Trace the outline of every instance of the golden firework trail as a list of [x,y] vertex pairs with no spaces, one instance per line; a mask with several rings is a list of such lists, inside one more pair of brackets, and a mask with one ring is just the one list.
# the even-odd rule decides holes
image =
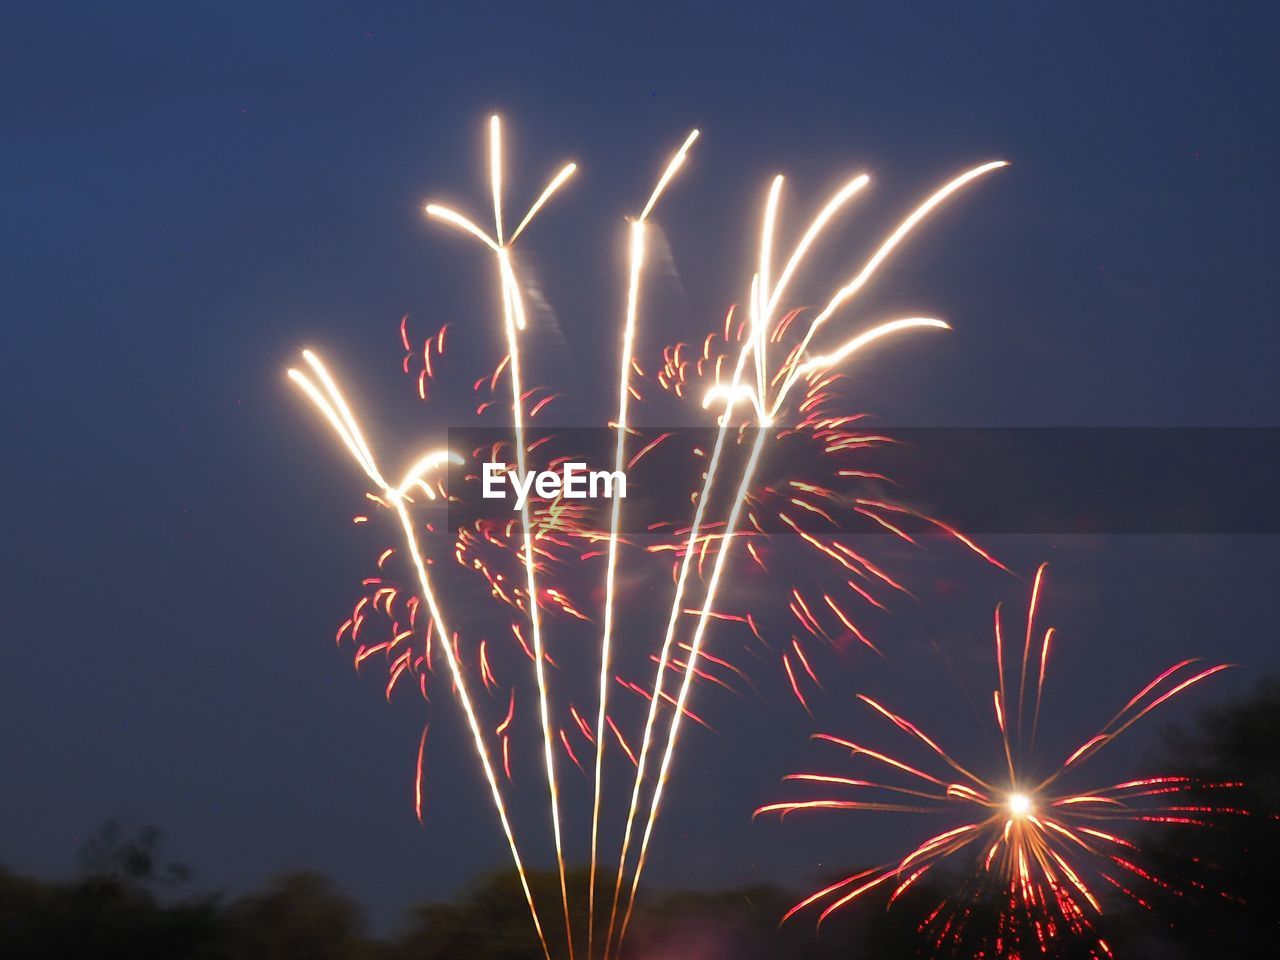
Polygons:
[[[808,908],[821,906],[818,923],[877,888],[889,889],[890,905],[939,864],[967,859],[976,889],[995,895],[1000,907],[992,948],[997,956],[1052,955],[1069,936],[1087,944],[1092,958],[1111,958],[1112,948],[1094,927],[1103,910],[1098,881],[1149,907],[1140,887],[1173,889],[1172,883],[1142,866],[1140,843],[1125,830],[1150,823],[1205,827],[1213,816],[1244,812],[1191,798],[1192,790],[1233,788],[1239,784],[1208,784],[1177,775],[1143,776],[1089,789],[1064,790],[1057,785],[1134,724],[1172,698],[1232,666],[1185,659],[1162,672],[1131,698],[1102,728],[1056,764],[1048,775],[1037,774],[1036,731],[1055,631],[1036,622],[1046,567],[1036,572],[1017,664],[1006,664],[1006,639],[1001,607],[995,613],[996,682],[991,701],[1002,754],[994,764],[1003,774],[983,777],[966,766],[917,725],[867,695],[858,698],[878,716],[894,725],[933,765],[922,763],[839,736],[818,733],[814,739],[837,747],[883,771],[886,779],[817,772],[792,774],[785,780],[841,790],[838,795],[773,803],[757,809],[756,815],[822,810],[892,812],[945,818],[950,825],[914,847],[896,862],[856,872],[808,896],[785,914],[783,922]],[[960,943],[972,914],[972,901],[961,893],[937,905],[919,926],[935,950]],[[1007,695],[1016,677],[1017,698]]]
[[[495,232],[490,237],[471,220],[451,209],[437,204],[426,205],[427,215],[456,227],[484,243],[494,253],[503,305],[503,324],[507,347],[508,370],[512,391],[512,414],[518,481],[524,486],[528,470],[519,333],[525,329],[526,320],[521,289],[512,261],[511,251],[515,242],[543,206],[577,168],[573,163],[566,164],[547,185],[509,238],[504,238],[503,211],[503,168],[500,118],[495,115],[490,118],[489,161]],[[559,792],[555,768],[554,734],[551,721],[545,667],[546,658],[542,635],[530,509],[527,499],[520,506],[524,565],[529,599],[528,612],[531,629],[535,671],[544,745],[544,759],[569,958],[573,960],[574,953],[560,815]]]
[[[333,428],[358,464],[396,512],[419,582],[419,588],[429,610],[433,627],[441,638],[448,638],[450,634],[423,558],[416,531],[407,508],[412,491],[419,490],[432,500],[437,495],[425,478],[448,461],[460,462],[456,456],[444,450],[427,453],[411,466],[399,484],[393,486],[385,480],[343,395],[319,358],[308,349],[303,356],[315,379],[296,369],[288,370],[288,377],[300,387]],[[518,847],[513,833],[464,674],[451,644],[446,641],[442,645],[459,701],[462,705],[478,756],[515,865],[537,934],[545,955],[550,960],[550,952],[534,902]]]
[[[858,272],[834,294],[811,323],[798,349],[791,350],[772,376],[768,363],[768,348],[775,325],[773,319],[786,288],[811,246],[830,221],[869,180],[865,175],[855,178],[835,193],[808,226],[788,259],[775,287],[771,282],[772,255],[783,177],[775,177],[768,193],[759,246],[761,265],[751,284],[749,336],[740,351],[728,386],[714,385],[704,397],[704,407],[718,401],[724,403],[715,449],[710,459],[675,593],[651,702],[657,705],[664,681],[671,640],[683,606],[684,587],[706,504],[714,487],[718,465],[729,435],[733,408],[740,402],[749,401],[757,428],[752,448],[743,469],[698,619],[653,793],[618,938],[620,948],[634,904],[691,686],[743,505],[771,427],[783,411],[790,392],[800,378],[822,374],[882,338],[906,330],[924,328],[948,329],[946,322],[930,318],[906,318],[881,323],[845,340],[827,354],[811,357],[806,352],[817,331],[866,284],[912,230],[952,194],[979,177],[1007,164],[997,160],[971,169],[932,194],[892,231]],[[652,737],[655,710],[651,709],[644,735],[619,863],[619,888],[624,874],[639,790]],[[747,360],[754,360],[755,387],[741,382]],[[776,389],[770,401],[769,387]]]
[[[641,282],[646,250],[646,221],[666,187],[683,164],[700,131],[694,129],[665,168],[639,217],[631,222],[629,230],[629,277],[619,370],[618,406],[614,471],[622,472],[627,463],[626,455],[634,348]],[[594,948],[596,878],[598,859],[598,841],[608,696],[610,684],[611,651],[622,500],[616,496],[612,503],[606,566],[604,607],[600,654],[598,709],[595,733],[596,752],[592,809],[588,898],[588,941],[587,956],[590,960]]]

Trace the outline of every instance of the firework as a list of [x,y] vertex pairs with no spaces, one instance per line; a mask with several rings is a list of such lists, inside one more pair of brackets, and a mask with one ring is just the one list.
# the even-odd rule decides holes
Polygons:
[[[861,459],[883,439],[861,430],[859,418],[842,412],[836,369],[879,341],[910,330],[947,328],[939,319],[915,317],[877,322],[822,346],[818,338],[916,227],[955,192],[1003,163],[983,164],[946,184],[912,212],[808,322],[800,310],[783,311],[787,289],[827,226],[870,181],[859,175],[837,191],[805,229],[775,280],[773,255],[783,178],[773,180],[765,205],[759,261],[741,322],[731,310],[721,332],[708,333],[695,360],[685,345],[669,345],[652,368],[661,391],[719,413],[712,450],[690,450],[692,516],[656,524],[640,549],[621,534],[621,502],[614,498],[607,523],[564,499],[530,496],[511,520],[481,519],[448,535],[425,514],[456,496],[432,473],[446,463],[506,462],[520,484],[539,466],[553,467],[567,459],[552,435],[532,436],[531,424],[560,394],[526,382],[520,338],[528,320],[513,246],[576,168],[561,167],[512,232],[505,229],[501,123],[490,119],[488,171],[493,213],[492,232],[450,207],[430,203],[426,214],[479,242],[494,261],[506,355],[474,381],[478,417],[500,416],[512,439],[469,451],[436,452],[418,461],[398,485],[385,480],[345,399],[317,356],[304,353],[309,372],[289,373],[323,414],[374,487],[366,495],[377,510],[395,514],[402,542],[378,550],[377,565],[336,639],[352,644],[357,669],[377,658],[387,669],[386,697],[412,678],[425,698],[442,656],[449,685],[461,706],[544,953],[552,956],[507,810],[501,778],[512,781],[512,737],[530,698],[516,695],[519,676],[504,649],[529,662],[538,717],[538,738],[569,958],[574,957],[561,796],[564,760],[580,771],[591,789],[587,957],[597,950],[596,908],[607,744],[612,739],[634,769],[601,957],[621,951],[685,718],[707,725],[689,706],[694,680],[727,687],[746,675],[730,661],[705,650],[712,622],[742,623],[756,641],[767,641],[750,609],[730,614],[721,608],[730,554],[736,550],[767,574],[770,537],[760,518],[770,516],[830,573],[815,572],[807,586],[789,580],[775,592],[809,639],[794,637],[777,652],[795,698],[808,709],[803,684],[818,684],[809,640],[874,646],[850,605],[885,606],[877,593],[906,591],[898,579],[838,538],[854,520],[911,540],[905,520],[916,520],[996,562],[960,533],[880,497],[854,497],[836,489],[851,479],[879,478]],[[638,217],[629,224],[629,267],[620,345],[614,467],[638,470],[667,434],[646,435],[633,426],[631,406],[648,380],[636,354],[648,226],[655,206],[688,155],[696,130],[672,156]],[[651,684],[618,673],[615,658],[619,571],[624,565],[646,576],[666,557],[672,558],[671,606],[660,645],[637,644],[655,668]],[[594,630],[597,654],[589,707],[578,702],[548,641],[552,621],[560,634],[576,625]],[[426,401],[445,368],[446,326],[415,342],[406,317],[401,323],[402,370]],[[464,571],[479,576],[503,627],[496,633],[479,626],[482,614],[469,602],[466,636],[450,629],[444,600],[462,604],[474,591],[441,583],[446,548]],[[789,439],[808,444],[822,467],[811,475],[763,485],[757,469],[773,443]],[[616,684],[644,703],[645,724],[631,736],[610,707],[609,689]],[[426,727],[417,751],[413,795],[416,812],[422,817]],[[413,579],[400,583],[394,573],[407,557]],[[603,605],[596,610],[591,587],[603,581]],[[724,500],[723,515],[707,506]]]
[[[668,164],[640,215],[630,226],[629,260],[629,279],[619,367],[618,411],[615,428],[617,434],[614,469],[620,473],[626,464],[626,457],[636,329],[641,282],[646,250],[646,221],[666,186],[682,165],[699,132],[695,128]],[[608,697],[610,678],[612,632],[614,617],[617,563],[622,502],[620,497],[614,497],[611,507],[600,654],[599,685],[590,849],[588,906],[588,960],[594,948],[596,876],[598,863],[598,842]]]
[[[656,706],[664,683],[675,626],[681,614],[690,563],[704,520],[704,510],[715,487],[718,468],[733,427],[735,406],[745,404],[757,429],[745,464],[733,488],[735,492],[689,647],[688,664],[683,675],[652,795],[618,938],[620,943],[631,915],[689,695],[731,548],[771,428],[788,413],[787,400],[801,378],[819,378],[882,338],[917,328],[948,329],[941,319],[912,317],[879,323],[839,343],[828,352],[814,356],[808,351],[820,329],[858,294],[909,234],[949,197],[973,180],[1007,164],[996,160],[969,170],[931,195],[892,231],[857,273],[828,299],[826,305],[809,323],[801,340],[771,366],[771,346],[777,347],[779,323],[775,318],[789,282],[828,223],[868,181],[865,175],[855,178],[835,193],[802,234],[774,285],[771,279],[777,215],[784,180],[780,175],[773,180],[766,202],[759,246],[759,268],[750,285],[748,334],[738,352],[730,381],[711,385],[704,397],[704,407],[723,403],[715,446],[709,462],[686,546],[655,679],[653,702]],[[616,910],[646,762],[652,740],[654,713],[651,709],[642,741],[621,855],[613,914]],[[754,373],[754,386],[743,379],[749,362]]]
[[[787,678],[793,696],[803,709],[809,709],[805,691],[821,687],[813,647],[860,648],[884,656],[862,621],[866,610],[884,611],[894,595],[909,595],[909,589],[848,534],[864,531],[889,533],[896,541],[920,547],[922,535],[936,534],[954,541],[999,569],[1008,569],[968,537],[939,520],[893,502],[871,491],[894,487],[892,479],[873,469],[877,455],[895,441],[871,429],[867,415],[848,413],[849,398],[841,388],[848,375],[834,372],[807,380],[792,421],[774,428],[769,440],[787,471],[756,484],[743,499],[746,518],[734,538],[750,563],[735,579],[740,593],[721,591],[712,619],[740,625],[754,647],[766,649]],[[746,323],[729,316],[722,330],[713,331],[699,344],[676,343],[663,348],[655,382],[676,398],[701,397],[711,390],[747,334]],[[713,559],[723,539],[720,524],[707,524],[694,547],[693,572],[701,578],[709,556]],[[654,553],[675,555],[671,580],[677,582],[689,531],[674,524],[669,539],[648,548]],[[801,313],[793,310],[781,319],[770,341],[781,342]],[[666,431],[641,446],[642,451],[680,438]],[[849,490],[862,485],[869,487],[865,496]],[[685,608],[685,616],[699,616],[698,608]],[[778,625],[789,623],[792,629],[778,633]],[[689,457],[700,461],[699,450],[690,450]]]
[[397,515],[418,581],[421,596],[429,608],[432,628],[443,639],[441,643],[458,698],[466,716],[476,753],[479,759],[531,913],[538,937],[549,960],[550,954],[529,886],[522,859],[509,820],[466,679],[455,650],[449,640],[450,634],[420,546],[417,531],[408,510],[414,492],[420,491],[429,498],[436,497],[435,490],[427,481],[428,475],[455,457],[447,451],[435,451],[420,458],[407,472],[399,484],[393,485],[384,478],[344,397],[322,362],[310,351],[303,352],[314,378],[293,368],[288,373],[325,417],[359,465]]
[[880,718],[894,725],[929,761],[921,764],[843,737],[820,733],[815,739],[843,750],[875,771],[862,777],[825,773],[797,773],[785,779],[833,791],[833,795],[768,804],[756,814],[826,810],[893,812],[935,817],[947,825],[893,863],[856,872],[806,897],[784,916],[784,922],[807,908],[819,909],[818,923],[859,898],[883,887],[891,904],[944,862],[965,869],[966,891],[937,905],[919,926],[935,950],[959,941],[972,914],[975,893],[992,895],[1000,907],[993,943],[983,945],[982,957],[1056,953],[1068,936],[1084,943],[1091,957],[1111,957],[1113,951],[1094,926],[1102,912],[1101,883],[1146,906],[1142,885],[1171,889],[1172,883],[1144,867],[1134,828],[1150,824],[1205,826],[1213,815],[1238,811],[1190,799],[1194,790],[1233,784],[1203,784],[1178,775],[1150,775],[1085,789],[1065,787],[1089,759],[1157,707],[1230,666],[1185,659],[1162,672],[1130,699],[1103,727],[1043,774],[1046,761],[1035,744],[1055,630],[1036,623],[1046,567],[1040,567],[1034,580],[1024,630],[1010,658],[1001,608],[995,614],[996,684],[990,700],[1003,754],[992,763],[998,774],[978,775],[919,727],[867,695],[858,698]]
[[[490,121],[490,181],[494,218],[494,234],[488,235],[472,221],[451,209],[435,204],[426,206],[426,214],[454,226],[479,240],[494,254],[503,304],[503,327],[507,349],[507,372],[512,394],[512,416],[517,478],[523,486],[528,472],[525,432],[525,396],[523,388],[519,332],[525,329],[526,321],[522,291],[513,262],[512,247],[543,206],[576,169],[576,164],[568,163],[548,184],[509,238],[504,237],[503,200],[503,168],[500,119],[494,115]],[[574,954],[561,826],[558,783],[555,766],[554,736],[550,713],[540,609],[535,601],[528,606],[543,744],[550,814],[554,839],[569,957]],[[529,598],[538,598],[538,593],[530,506],[526,500],[520,507],[523,564]]]

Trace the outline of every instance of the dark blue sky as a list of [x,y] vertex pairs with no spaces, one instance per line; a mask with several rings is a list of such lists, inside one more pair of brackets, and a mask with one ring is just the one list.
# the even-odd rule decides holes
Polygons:
[[[611,373],[578,373],[613,343],[623,214],[633,211],[665,154],[695,124],[705,136],[663,215],[684,297],[668,318],[672,339],[707,326],[742,290],[759,199],[771,173],[786,170],[801,210],[850,172],[872,172],[874,196],[845,235],[853,253],[830,261],[834,281],[877,226],[946,175],[996,155],[1014,164],[954,206],[885,278],[874,303],[938,312],[957,328],[946,340],[890,351],[859,384],[858,404],[902,425],[1279,425],[1276,242],[1276,13],[1260,4],[1005,5],[620,5],[593,12],[479,3],[403,9],[370,5],[35,5],[0,17],[0,172],[5,441],[0,693],[0,863],[53,875],[67,869],[77,845],[103,817],[160,824],[204,883],[242,889],[278,869],[306,865],[329,871],[387,921],[407,901],[446,894],[505,856],[466,756],[443,739],[431,762],[444,772],[425,831],[414,822],[408,789],[421,705],[386,705],[328,640],[366,566],[346,524],[363,488],[281,382],[282,367],[307,343],[338,357],[375,408],[409,411],[425,438],[441,427],[408,402],[396,369],[395,326],[401,314],[487,329],[494,324],[473,253],[423,223],[421,201],[439,195],[480,207],[480,123],[495,107],[507,115],[525,196],[566,156],[584,169],[530,246],[564,334],[554,371],[593,397]],[[1020,571],[1055,558],[1061,621],[1083,647],[1059,678],[1096,720],[1158,667],[1190,650],[1248,664],[1222,695],[1275,664],[1274,540],[1025,538],[1004,545]],[[672,827],[655,852],[654,881],[726,885],[772,875],[793,883],[815,876],[813,849],[747,817],[807,751],[803,717],[734,716],[728,703],[721,738],[696,742],[672,794]],[[1020,598],[1016,582],[975,573],[967,588],[901,620],[903,667],[927,661],[930,639],[985,653],[990,605]],[[865,678],[843,677],[831,723],[854,722],[843,703]],[[905,700],[926,699],[890,672],[875,682]],[[1083,652],[1090,642],[1114,658],[1104,671]],[[860,858],[866,837],[851,829],[840,842]]]

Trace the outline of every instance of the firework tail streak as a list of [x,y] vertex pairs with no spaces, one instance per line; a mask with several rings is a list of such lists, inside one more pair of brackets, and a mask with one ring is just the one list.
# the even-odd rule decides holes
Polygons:
[[[494,253],[502,293],[504,330],[509,360],[509,375],[512,391],[512,413],[517,464],[516,479],[523,488],[528,473],[523,410],[525,401],[522,384],[519,335],[526,325],[522,294],[512,261],[511,247],[541,208],[576,169],[576,164],[567,164],[548,184],[509,239],[504,239],[502,208],[503,172],[500,119],[495,115],[490,118],[489,159],[495,230],[491,238],[472,221],[449,208],[436,204],[426,205],[427,215],[453,225],[483,242]],[[558,789],[545,667],[546,658],[541,627],[529,506],[526,500],[520,507],[524,563],[529,602],[528,612],[531,628],[551,820],[556,854],[569,959],[573,960],[574,954],[560,816]]]
[[[630,226],[628,285],[619,369],[618,412],[616,423],[615,471],[621,473],[626,462],[626,444],[635,336],[641,281],[646,249],[645,236],[647,219],[667,185],[684,163],[689,150],[700,133],[694,129],[668,163],[641,214]],[[595,731],[596,753],[594,769],[588,899],[588,960],[594,950],[596,881],[598,864],[598,845],[608,693],[610,682],[611,650],[621,509],[620,497],[614,499],[611,509],[609,543],[606,564],[605,596],[600,654],[598,709]]]
[[[810,224],[790,256],[775,288],[770,283],[773,242],[783,177],[774,178],[766,203],[760,242],[760,267],[750,286],[750,335],[741,349],[729,387],[711,389],[705,398],[704,407],[718,400],[725,402],[715,450],[709,463],[668,623],[668,630],[655,682],[655,704],[662,686],[670,643],[682,606],[683,588],[705,505],[714,486],[716,469],[730,428],[732,410],[738,402],[749,401],[759,428],[774,425],[793,386],[800,378],[824,372],[885,336],[916,328],[948,328],[944,322],[930,318],[908,318],[881,323],[849,339],[827,354],[802,360],[818,329],[840,308],[853,298],[914,228],[951,195],[975,179],[1007,164],[997,160],[966,171],[931,195],[887,237],[854,277],[836,292],[811,323],[799,348],[790,352],[770,379],[767,350],[773,317],[787,285],[827,222],[868,182],[862,175],[839,189]],[[767,431],[760,429],[745,465],[697,622],[650,805],[626,907],[618,932],[619,950],[632,911],[691,686],[746,494],[763,450]],[[652,724],[646,726],[619,867],[620,884],[651,732]],[[741,383],[744,367],[753,354],[756,387]],[[767,390],[779,382],[771,405]]]
[[[412,467],[398,486],[391,486],[383,477],[344,398],[321,361],[309,350],[303,355],[323,390],[306,374],[293,368],[287,374],[303,391],[325,417],[369,478],[384,494],[396,511],[434,627],[442,637],[449,637],[447,624],[430,580],[416,534],[405,504],[411,490],[418,488],[432,498],[435,492],[423,481],[427,473],[452,459],[452,455],[445,451],[427,454]],[[448,665],[505,836],[511,853],[539,940],[549,960],[550,955],[519,850],[513,833],[464,674],[450,643],[442,643]]]

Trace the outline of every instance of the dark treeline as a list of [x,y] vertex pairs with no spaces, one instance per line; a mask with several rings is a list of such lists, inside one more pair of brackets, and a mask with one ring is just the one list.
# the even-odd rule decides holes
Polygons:
[[[161,834],[152,827],[130,835],[109,822],[81,850],[75,876],[58,882],[24,877],[0,868],[0,955],[8,960],[84,957],[94,960],[506,960],[538,960],[541,956],[516,878],[506,872],[483,878],[455,901],[414,907],[392,937],[371,936],[360,905],[324,875],[292,872],[243,897],[192,892],[190,869],[165,859]],[[1162,769],[1194,775],[1207,783],[1243,785],[1208,790],[1191,804],[1229,805],[1248,813],[1226,814],[1209,828],[1150,828],[1141,862],[1170,884],[1150,883],[1139,891],[1149,910],[1118,894],[1107,896],[1099,929],[1121,958],[1253,957],[1273,954],[1280,930],[1280,763],[1280,681],[1264,680],[1250,698],[1206,711],[1193,728],[1167,730]],[[941,947],[924,941],[916,928],[955,884],[944,874],[918,886],[888,911],[882,898],[860,902],[816,931],[811,919],[798,919],[779,929],[776,921],[795,900],[795,893],[767,887],[716,892],[653,894],[639,907],[628,938],[627,960],[773,960],[813,960],[1040,955],[1008,941],[993,951],[999,909],[979,892],[966,894],[974,908],[962,934]],[[559,901],[558,879],[537,873],[532,879],[539,902]],[[1053,945],[1049,956],[1070,960],[1091,954],[1066,939]],[[563,926],[550,925],[546,933],[551,944],[563,943]],[[585,893],[586,875],[578,871],[571,880],[580,895]],[[585,929],[585,916],[577,916],[575,930]]]

